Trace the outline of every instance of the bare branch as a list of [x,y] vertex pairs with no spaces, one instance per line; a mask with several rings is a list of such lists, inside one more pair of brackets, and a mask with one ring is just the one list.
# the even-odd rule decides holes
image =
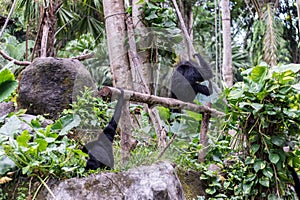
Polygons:
[[0,40],[2,36],[6,27],[7,26],[13,12],[16,4],[17,2],[17,0],[14,0],[14,1],[10,10],[8,17],[6,19],[4,26],[3,26],[1,31],[0,34]]
[[13,61],[14,64],[22,66],[27,66],[31,64],[31,62],[27,61],[20,61],[16,60],[8,55],[2,50],[0,50],[0,53],[6,60]]
[[[170,108],[175,109],[183,109],[188,110],[199,113],[206,112],[204,113],[209,113],[213,116],[217,117],[221,117],[225,116],[225,113],[216,110],[207,106],[201,106],[191,103],[181,101],[176,99],[170,98],[160,97],[153,95],[145,94],[128,90],[124,90],[125,98],[128,100],[132,101],[145,103],[149,105],[150,107],[152,106],[159,105]],[[107,97],[111,95],[112,93],[116,94],[115,93],[119,94],[120,93],[119,89],[112,87],[105,86],[98,94],[102,97]]]
[[158,157],[159,160],[163,155],[165,152],[173,142],[177,135],[176,134],[175,132],[174,134],[169,142],[166,146],[160,153]]
[[76,59],[80,61],[92,58],[96,55],[93,53],[88,53],[90,54],[85,54],[73,57],[69,58],[72,59]]
[[[2,50],[0,50],[0,56],[1,54],[3,58],[9,61],[13,61],[14,64],[22,66],[27,66],[31,64],[31,62],[27,61],[21,61],[15,60],[15,59],[11,57]],[[80,61],[92,58],[94,57],[94,53],[89,53],[91,54],[86,54],[73,57],[69,58],[72,59],[76,59]]]

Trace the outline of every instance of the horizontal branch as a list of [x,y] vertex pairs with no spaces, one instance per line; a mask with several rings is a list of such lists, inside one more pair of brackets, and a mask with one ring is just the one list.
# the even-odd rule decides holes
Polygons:
[[73,57],[69,58],[71,59],[76,59],[80,61],[92,58],[96,55],[94,53],[90,53],[88,54],[81,55]]
[[[13,61],[14,64],[22,66],[27,66],[31,64],[31,62],[27,61],[21,61],[15,60],[15,59],[11,57],[2,50],[0,50],[0,56],[1,54],[3,58],[9,61]],[[94,57],[94,53],[90,53],[88,54],[80,55],[78,56],[72,57],[69,59],[76,59],[80,61],[92,58]]]
[[[212,116],[219,117],[225,116],[225,113],[216,110],[203,105],[201,106],[191,103],[181,101],[176,99],[170,98],[160,97],[152,95],[145,94],[128,90],[124,90],[125,99],[136,102],[140,102],[145,103],[149,105],[149,107],[152,106],[159,105],[173,109],[183,109],[188,110],[199,113],[203,112],[210,113]],[[119,89],[112,87],[105,86],[102,90],[99,91],[99,95],[102,97],[106,97],[111,96],[111,94],[115,93],[119,94],[120,93]]]
[[13,61],[14,64],[22,66],[27,66],[31,64],[31,62],[27,61],[20,61],[16,60],[8,55],[2,50],[0,50],[0,54],[1,54],[3,58],[9,61]]

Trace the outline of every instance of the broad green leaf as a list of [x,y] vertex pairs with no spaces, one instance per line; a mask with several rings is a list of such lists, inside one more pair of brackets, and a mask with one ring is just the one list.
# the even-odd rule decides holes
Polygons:
[[228,99],[233,100],[234,99],[238,99],[244,97],[244,90],[242,89],[233,89],[235,90],[231,90],[228,96]]
[[300,69],[300,64],[285,64],[287,65],[275,66],[277,67],[272,67],[272,70],[279,73],[285,72],[290,70],[291,71],[295,73],[297,73]]
[[257,160],[256,162],[255,160],[254,167],[255,172],[259,172],[257,171],[264,169],[266,165],[265,161],[259,160]]
[[271,142],[276,145],[281,147],[285,142],[285,138],[284,140],[283,136],[272,136],[271,138]]
[[231,182],[229,181],[225,181],[224,184],[224,188],[226,189],[230,186]]
[[62,129],[59,134],[60,135],[64,135],[68,133],[72,128],[77,127],[80,123],[81,120],[79,116],[78,115],[74,115],[74,117],[72,114],[72,118],[62,118],[62,123],[64,127]]
[[35,138],[35,141],[38,145],[38,151],[41,152],[46,150],[48,145],[48,142],[45,140],[41,138],[37,138],[36,140]]
[[256,66],[256,68],[255,66],[251,72],[250,77],[252,81],[257,83],[260,82],[264,81],[265,78],[268,71],[267,67],[265,66]]
[[263,174],[267,177],[271,179],[273,176],[273,170],[269,167],[265,167],[267,168],[263,169]]
[[248,174],[244,180],[246,182],[251,182],[256,178],[256,174]]
[[253,154],[254,154],[259,150],[260,146],[259,144],[255,144],[251,146],[250,152]]
[[205,189],[205,192],[208,194],[213,194],[217,191],[216,190],[215,188],[209,188]]
[[3,175],[4,174],[14,167],[15,167],[15,163],[10,159],[6,156],[0,156],[0,175]]
[[18,86],[18,82],[15,79],[13,73],[12,73],[7,69],[5,69],[0,71],[0,102],[7,98],[17,87]]
[[248,184],[243,184],[243,194],[246,195],[250,194],[252,187],[254,182],[252,182]]
[[259,179],[259,183],[264,186],[267,187],[269,187],[269,182],[270,184],[269,178],[265,177],[263,177]]
[[1,70],[0,73],[0,85],[5,82],[7,81],[11,81],[15,80],[14,76],[12,72],[9,71],[11,70],[5,69],[3,70]]
[[23,123],[17,116],[13,115],[12,117],[8,118],[7,122],[0,128],[0,136],[1,134],[6,135],[10,137],[14,137],[12,136],[19,130],[22,123]]
[[28,130],[26,130],[22,132],[21,135],[20,134],[17,138],[17,141],[19,145],[24,147],[28,147],[28,143],[31,138],[30,134]]
[[277,154],[273,152],[270,152],[269,156],[269,160],[273,163],[275,164],[280,160],[280,156]]
[[251,157],[247,157],[245,161],[245,164],[250,165],[248,164],[253,164],[255,161],[255,159]]
[[144,0],[138,0],[136,3],[136,5],[139,5],[144,3],[146,1]]
[[298,114],[298,110],[292,109],[286,110],[288,109],[284,109],[283,112],[284,114],[288,116],[288,117],[294,119],[292,118],[297,118],[300,117],[296,114]]

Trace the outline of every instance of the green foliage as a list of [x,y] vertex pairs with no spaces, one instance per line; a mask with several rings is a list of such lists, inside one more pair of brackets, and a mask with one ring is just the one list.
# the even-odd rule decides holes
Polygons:
[[0,129],[0,143],[3,148],[0,152],[2,153],[2,156],[6,156],[13,161],[18,168],[22,170],[22,174],[30,176],[35,176],[33,175],[44,177],[51,175],[61,178],[79,176],[83,174],[86,160],[86,154],[79,150],[75,141],[67,137],[66,135],[69,131],[80,123],[80,118],[76,115],[69,115],[59,119],[55,123],[43,128],[41,124],[42,119],[37,118],[29,123],[28,124],[32,131],[26,130],[20,132],[21,123],[21,119],[14,114],[9,121]]
[[[257,66],[244,72],[243,75],[244,82],[239,82],[225,91],[228,103],[227,117],[224,129],[229,134],[223,134],[216,139],[210,134],[210,142],[205,162],[201,163],[197,163],[197,154],[201,148],[198,138],[193,140],[188,146],[182,149],[181,156],[177,158],[176,162],[180,165],[203,172],[200,179],[207,184],[206,189],[209,199],[243,199],[248,198],[263,199],[295,199],[295,193],[289,186],[293,181],[287,168],[288,165],[298,168],[300,164],[299,159],[300,152],[299,147],[299,130],[300,114],[299,110],[300,92],[298,72],[300,69],[300,65],[291,64],[272,68],[265,65]],[[280,198],[277,195],[279,191]]]
[[[153,1],[149,2],[142,1],[138,2],[143,5],[142,10],[143,8],[143,19],[146,27],[150,27],[148,33],[136,33],[139,42],[139,37],[143,38],[147,38],[148,38],[149,42],[148,46],[153,49],[158,48],[160,55],[164,56],[175,57],[173,50],[175,46],[179,44],[182,40],[181,31],[177,26],[177,20],[176,14],[171,7],[164,7],[160,4],[165,1],[161,0],[157,1]],[[141,41],[145,42],[144,39]]]
[[107,111],[109,112],[112,111],[112,106],[110,106],[105,102],[101,99],[95,97],[92,90],[85,88],[85,91],[81,92],[81,96],[77,96],[76,101],[71,104],[71,109],[68,109],[63,111],[62,115],[76,115],[80,117],[80,123],[79,127],[82,128],[88,128],[86,127],[93,128],[105,128],[108,123],[110,119],[109,114]]
[[267,3],[263,16],[258,20],[254,21],[253,28],[254,29],[252,37],[252,41],[250,45],[250,52],[252,55],[252,64],[255,65],[259,64],[263,60],[271,65],[275,65],[278,63],[286,63],[290,61],[290,56],[287,48],[287,44],[283,37],[283,26],[280,22],[278,18],[276,18],[275,13],[274,7]]
[[68,42],[64,48],[58,52],[58,56],[63,57],[68,57],[77,56],[81,54],[86,51],[94,50],[95,48],[95,39],[90,35],[92,34],[84,34],[79,37],[79,38]]
[[0,70],[0,102],[1,102],[11,95],[11,93],[13,93],[17,87],[18,83],[15,79],[14,75],[7,69],[3,69],[5,70]]
[[2,188],[0,188],[0,200],[7,200],[8,198],[8,194],[4,192]]
[[69,41],[64,48],[58,51],[58,57],[72,57],[77,56],[81,54],[93,52],[96,57],[83,61],[83,63],[87,68],[91,74],[93,78],[99,87],[105,85],[112,85],[112,80],[110,72],[110,66],[108,56],[107,41],[103,39],[99,45],[95,45],[96,41],[90,34],[83,34],[77,39]]
[[[236,149],[244,152],[244,162],[246,169],[247,177],[252,177],[252,182],[246,185],[248,186],[242,192],[249,191],[246,195],[269,198],[274,195],[279,191],[282,198],[291,198],[291,193],[287,184],[290,178],[288,175],[287,164],[295,167],[299,167],[299,157],[295,154],[300,150],[291,145],[291,136],[299,136],[300,115],[299,106],[300,96],[297,72],[300,70],[300,65],[294,65],[293,64],[270,68],[265,65],[257,66],[244,72],[244,82],[237,83],[231,88],[226,90],[229,107],[228,119],[226,128],[235,131],[234,137],[239,143],[239,148]],[[288,146],[295,152],[285,152],[283,148]],[[245,178],[243,182],[249,180]]]
[[[18,41],[18,37],[17,39],[15,36],[5,33],[1,39],[0,44],[2,50],[4,51],[10,56],[17,60],[25,60],[26,48],[26,43],[25,41],[23,42]],[[0,63],[0,64],[4,65],[7,64],[9,68],[10,67],[19,68],[18,66],[13,66],[13,64],[11,63],[7,63],[7,61],[1,59],[3,58],[1,56]],[[28,49],[32,49],[34,46],[34,41],[32,40],[28,40]],[[31,53],[32,52],[28,51],[28,55],[31,55]]]

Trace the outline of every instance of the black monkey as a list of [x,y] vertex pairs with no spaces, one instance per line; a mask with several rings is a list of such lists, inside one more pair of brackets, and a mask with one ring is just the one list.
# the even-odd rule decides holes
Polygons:
[[298,199],[300,200],[300,181],[298,176],[294,168],[288,165],[288,168],[291,173],[292,176],[294,181],[294,188],[297,194]]
[[88,153],[89,157],[89,158],[86,163],[86,170],[92,169],[94,170],[98,168],[100,168],[113,169],[114,165],[114,160],[112,144],[113,142],[119,120],[121,115],[122,107],[124,100],[124,91],[120,89],[121,93],[116,106],[114,114],[112,118],[109,123],[103,131],[103,133],[99,134],[98,138],[95,140],[86,144],[83,149],[83,152]]
[[[199,93],[203,94],[207,96],[211,95],[210,89],[206,86],[199,83],[212,77],[212,73],[211,70],[208,65],[205,61],[201,56],[197,54],[197,58],[198,58],[201,66],[199,67],[197,63],[193,61],[183,61],[179,63],[176,67],[176,69],[173,74],[171,80],[171,98],[179,99],[179,100],[192,103],[194,100],[197,94]],[[205,74],[202,73],[204,70]],[[205,65],[204,67],[202,66]]]

